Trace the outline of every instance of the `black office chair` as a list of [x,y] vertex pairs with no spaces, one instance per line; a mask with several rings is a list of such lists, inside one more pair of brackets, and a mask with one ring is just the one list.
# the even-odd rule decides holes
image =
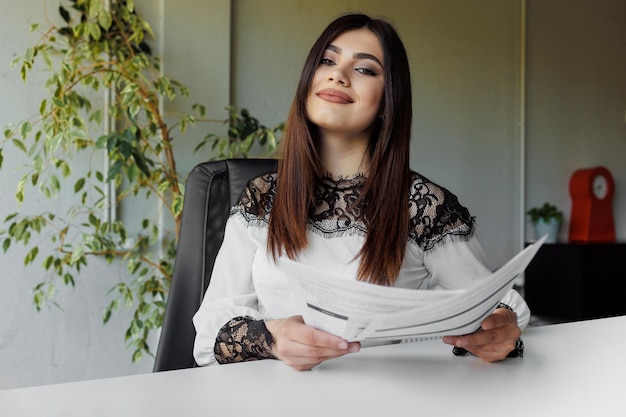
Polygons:
[[195,336],[192,318],[199,307],[210,280],[216,255],[223,241],[225,225],[231,206],[236,202],[248,180],[276,168],[277,161],[273,159],[232,159],[202,163],[193,168],[187,180],[181,226],[173,274],[165,312],[164,321],[158,345],[153,372],[189,368],[196,366],[192,353]]

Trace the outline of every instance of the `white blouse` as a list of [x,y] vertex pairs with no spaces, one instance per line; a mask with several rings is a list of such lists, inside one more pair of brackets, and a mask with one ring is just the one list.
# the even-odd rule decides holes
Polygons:
[[[254,208],[260,204],[268,204],[270,210],[272,199],[264,198],[275,193],[275,172],[250,181],[239,203],[233,209],[226,225],[224,240],[216,259],[210,283],[200,308],[194,316],[193,322],[197,333],[193,353],[198,365],[207,365],[215,362],[213,350],[219,330],[234,317],[247,316],[257,320],[277,319],[301,314],[300,305],[295,298],[280,265],[281,257],[275,264],[266,247],[268,215],[258,217]],[[395,286],[416,289],[453,289],[466,288],[490,274],[482,247],[476,237],[473,221],[466,209],[460,205],[453,194],[414,172],[410,202],[411,219],[439,220],[438,222],[422,221],[413,222],[415,233],[410,233],[405,257]],[[324,192],[319,194],[317,215],[310,219],[307,233],[308,245],[300,254],[296,261],[312,268],[349,279],[356,279],[359,263],[355,258],[362,246],[365,238],[364,226],[338,207],[341,203],[360,191],[364,178],[357,177],[350,179],[336,180],[326,179],[321,186]],[[526,328],[531,312],[517,291],[511,290],[502,301],[516,312],[520,329]],[[441,228],[442,219],[447,223]],[[424,224],[431,225],[426,230]]]

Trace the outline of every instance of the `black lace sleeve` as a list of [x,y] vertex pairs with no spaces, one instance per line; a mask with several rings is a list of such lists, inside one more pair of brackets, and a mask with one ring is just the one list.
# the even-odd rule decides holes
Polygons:
[[271,333],[267,329],[263,320],[255,320],[249,317],[237,317],[232,319],[221,328],[216,339],[214,350],[216,361],[221,364],[258,360],[267,359],[275,359],[271,352],[273,340]]

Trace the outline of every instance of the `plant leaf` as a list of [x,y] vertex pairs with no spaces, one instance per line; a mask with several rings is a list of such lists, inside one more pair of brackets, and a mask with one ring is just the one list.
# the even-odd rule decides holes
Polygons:
[[59,6],[59,12],[61,16],[66,23],[70,23],[70,15],[68,11],[62,6]]

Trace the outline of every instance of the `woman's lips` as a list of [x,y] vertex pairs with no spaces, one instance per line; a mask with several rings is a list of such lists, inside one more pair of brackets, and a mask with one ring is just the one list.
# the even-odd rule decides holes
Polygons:
[[317,95],[320,98],[326,101],[343,104],[349,104],[355,101],[348,95],[340,91],[332,89],[325,89],[318,92]]

